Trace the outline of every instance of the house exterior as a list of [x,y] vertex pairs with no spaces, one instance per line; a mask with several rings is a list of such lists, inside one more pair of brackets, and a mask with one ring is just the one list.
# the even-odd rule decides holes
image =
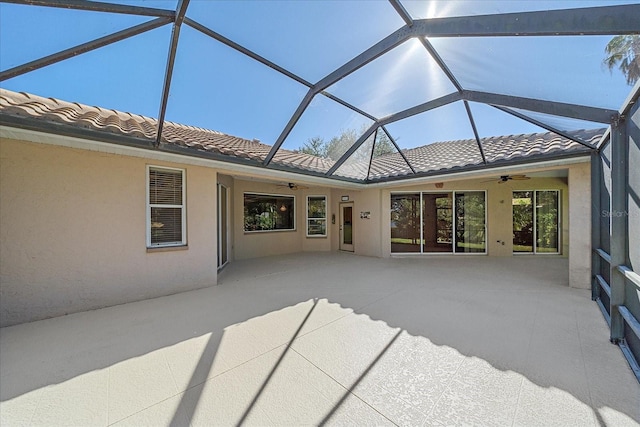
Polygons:
[[[483,138],[484,160],[475,149],[475,141],[450,141],[377,156],[370,163],[345,162],[332,178],[325,175],[334,165],[330,160],[287,150],[277,151],[272,168],[259,167],[272,148],[265,144],[195,127],[166,122],[160,145],[155,147],[156,119],[1,89],[0,96],[0,325],[5,326],[216,285],[220,267],[235,260],[298,252],[343,251],[375,257],[456,255],[463,266],[465,256],[543,256],[568,258],[568,286],[591,288],[591,215],[590,149],[553,133]],[[595,146],[604,130],[582,131],[581,139]],[[393,179],[407,173],[407,167],[415,169],[413,179]]]

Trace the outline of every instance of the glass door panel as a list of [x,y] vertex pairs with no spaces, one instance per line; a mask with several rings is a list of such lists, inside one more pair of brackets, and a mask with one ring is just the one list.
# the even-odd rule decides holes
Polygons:
[[218,183],[218,214],[217,218],[218,222],[218,260],[217,265],[219,269],[227,263],[228,259],[228,202],[227,187],[226,187]]
[[422,241],[420,237],[420,193],[413,194],[399,194],[391,195],[391,253],[420,252]]
[[541,253],[559,253],[558,225],[559,213],[558,195],[558,191],[536,191],[536,252]]
[[344,220],[343,225],[344,226],[343,243],[350,245],[353,243],[352,224],[352,207],[350,206],[348,207],[344,207],[343,216]]
[[522,253],[530,253],[534,251],[533,244],[533,191],[522,191],[520,192],[513,192],[512,202],[513,220],[513,252]]
[[452,197],[452,193],[423,193],[423,252],[452,252],[453,232],[453,220]]
[[484,253],[486,248],[485,229],[485,192],[468,192],[460,193],[456,192],[455,196],[456,216],[456,240],[455,253]]
[[340,205],[340,235],[339,248],[340,250],[354,252],[353,220],[353,203],[344,203]]

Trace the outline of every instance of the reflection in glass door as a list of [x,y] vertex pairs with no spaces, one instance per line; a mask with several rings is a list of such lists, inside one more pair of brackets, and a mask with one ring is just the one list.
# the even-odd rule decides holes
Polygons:
[[414,194],[391,194],[391,252],[401,253],[420,252],[422,243],[421,237],[420,212],[421,201],[419,192]]
[[536,253],[559,253],[559,236],[558,232],[559,218],[558,191],[536,191],[536,208],[535,212],[536,224]]
[[452,252],[453,244],[453,226],[452,193],[425,193],[422,195],[423,201],[423,252]]
[[513,252],[522,253],[533,252],[533,191],[520,191],[518,192],[513,192],[512,201],[513,223]]
[[485,230],[485,193],[481,191],[477,192],[455,193],[456,219],[455,227],[456,233],[456,239],[455,253],[471,253],[484,252],[486,247]]
[[403,193],[391,194],[391,253],[486,253],[486,193],[482,191],[463,191],[465,192],[419,193]]
[[548,253],[555,254],[560,253],[559,242],[559,192],[555,190],[547,190],[543,191],[514,191],[512,199],[513,225],[513,253]]

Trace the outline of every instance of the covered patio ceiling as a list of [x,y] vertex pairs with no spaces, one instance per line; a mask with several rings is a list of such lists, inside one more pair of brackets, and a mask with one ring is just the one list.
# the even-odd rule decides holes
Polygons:
[[[604,48],[614,35],[640,34],[640,4],[623,0],[488,2],[443,1],[333,2],[258,2],[120,1],[111,3],[73,0],[0,0],[0,46],[2,53],[0,80],[3,88],[139,114],[155,119],[154,147],[160,149],[168,120],[258,140],[271,147],[258,166],[278,169],[278,152],[300,151],[326,157],[332,162],[324,177],[370,182],[374,160],[384,156],[397,158],[405,175],[393,179],[416,177],[420,171],[405,152],[440,141],[474,141],[478,162],[473,167],[493,167],[482,140],[493,136],[530,134],[548,131],[593,150],[599,142],[583,138],[584,130],[602,128],[614,121],[630,90],[624,75],[603,65]],[[441,154],[443,164],[450,160],[446,151]]]

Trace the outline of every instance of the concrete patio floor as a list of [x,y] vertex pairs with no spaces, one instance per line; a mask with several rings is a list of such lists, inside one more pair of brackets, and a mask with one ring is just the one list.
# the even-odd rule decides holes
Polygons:
[[232,263],[222,272],[218,286],[180,294],[0,329],[0,426],[33,425],[116,426],[203,425],[449,425],[630,426],[640,424],[640,387],[618,348],[608,342],[607,325],[588,291],[567,288],[567,260],[553,257],[543,258],[433,257],[429,258],[373,259],[339,253],[308,253]]

